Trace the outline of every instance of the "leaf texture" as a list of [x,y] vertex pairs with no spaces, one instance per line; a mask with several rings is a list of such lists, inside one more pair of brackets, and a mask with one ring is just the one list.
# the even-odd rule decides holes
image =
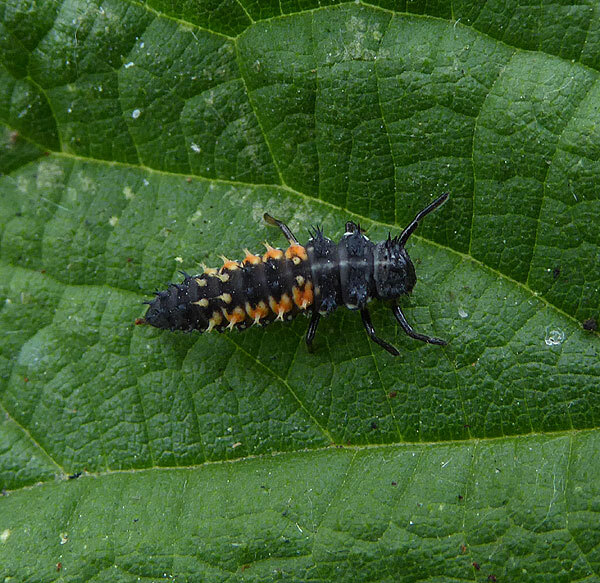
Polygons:
[[[271,2],[47,2],[5,0],[0,5],[0,483],[0,573],[6,581],[90,580],[267,581],[599,581],[599,495],[600,341],[593,329],[600,316],[600,148],[600,19],[597,5],[448,2],[351,3]],[[321,323],[311,355],[304,345],[306,319],[224,335],[179,334],[133,325],[153,291],[188,273],[261,246],[263,240],[283,246],[282,235],[261,221],[265,211],[287,222],[302,241],[315,223],[336,239],[348,220],[360,221],[373,241],[398,233],[434,196],[449,191],[451,200],[427,219],[407,246],[419,274],[415,292],[401,303],[415,329],[449,340],[447,348],[422,345],[403,335],[386,306],[372,306],[375,329],[402,351],[396,359],[368,340],[356,313],[341,309]]]

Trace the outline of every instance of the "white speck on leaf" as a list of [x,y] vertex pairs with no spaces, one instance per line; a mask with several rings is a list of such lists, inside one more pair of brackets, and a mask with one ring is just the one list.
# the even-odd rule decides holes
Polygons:
[[108,223],[109,221],[110,226],[115,227],[118,223],[119,220],[117,216],[113,216],[109,219]]
[[126,69],[130,68],[130,67],[134,66],[134,63],[133,62],[129,62],[125,64],[124,67]]
[[192,223],[193,223],[199,220],[202,216],[202,212],[199,208],[198,210],[194,212],[194,214],[190,217],[189,222]]
[[139,118],[141,114],[141,110],[140,109],[136,109],[132,111],[132,117],[133,119],[137,119]]
[[560,345],[565,339],[565,334],[563,330],[557,329],[547,329],[546,333],[545,340],[546,345],[550,346],[555,345]]
[[4,529],[0,535],[0,542],[5,543],[6,543],[11,533],[10,529]]
[[461,318],[466,318],[468,317],[468,313],[461,307],[458,309],[458,313]]

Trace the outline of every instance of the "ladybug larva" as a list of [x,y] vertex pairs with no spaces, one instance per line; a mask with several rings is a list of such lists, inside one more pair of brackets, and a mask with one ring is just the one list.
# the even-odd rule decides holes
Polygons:
[[220,269],[204,268],[204,274],[193,276],[186,275],[182,284],[171,284],[166,291],[156,292],[156,298],[151,301],[143,322],[159,328],[174,330],[222,331],[235,328],[242,330],[254,324],[264,325],[277,320],[291,319],[302,312],[311,316],[305,341],[310,351],[320,318],[342,305],[360,312],[364,326],[370,338],[394,356],[401,354],[396,348],[378,337],[373,327],[367,305],[370,299],[391,300],[394,315],[405,333],[413,338],[430,344],[445,345],[446,341],[416,332],[407,321],[396,299],[411,292],[416,282],[414,266],[405,249],[405,244],[423,218],[445,202],[449,195],[445,193],[417,214],[401,235],[378,243],[371,242],[354,222],[346,222],[346,231],[338,244],[325,236],[320,228],[314,228],[306,245],[301,245],[286,224],[265,213],[264,221],[281,229],[289,244],[287,250],[276,249],[265,243],[267,250],[261,257],[245,250],[246,256],[240,263],[223,257],[223,265]]

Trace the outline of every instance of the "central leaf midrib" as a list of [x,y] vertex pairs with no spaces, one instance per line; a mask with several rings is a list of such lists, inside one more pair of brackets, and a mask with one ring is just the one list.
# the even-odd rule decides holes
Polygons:
[[[572,437],[596,433],[598,428],[581,430],[573,429],[556,431],[538,432],[508,436],[474,438],[467,440],[457,440],[422,442],[414,442],[356,445],[331,445],[323,447],[307,448],[290,451],[274,451],[262,454],[252,455],[231,459],[215,460],[206,461],[199,464],[170,466],[154,466],[154,467],[105,470],[97,472],[85,472],[83,477],[100,478],[113,475],[124,474],[177,471],[184,470],[201,470],[207,467],[221,465],[237,464],[255,460],[263,460],[268,461],[274,458],[294,457],[317,454],[329,451],[337,451],[341,454],[354,454],[367,450],[371,451],[397,449],[414,449],[425,450],[429,448],[448,447],[448,446],[477,448],[482,445],[513,441],[523,439],[533,439],[542,437],[548,440],[563,437],[574,438]],[[6,493],[14,493],[54,484],[56,480],[48,480],[13,490],[7,490]],[[69,480],[66,476],[64,481]]]

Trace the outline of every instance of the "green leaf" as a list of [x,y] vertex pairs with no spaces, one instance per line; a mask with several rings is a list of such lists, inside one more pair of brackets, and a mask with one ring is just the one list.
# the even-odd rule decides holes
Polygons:
[[[40,2],[7,0],[0,5],[0,490],[0,575],[4,581],[91,580],[294,581],[600,581],[600,476],[595,461],[600,450],[600,340],[592,328],[600,317],[600,147],[600,23],[593,5],[456,2],[356,3],[268,2]],[[447,348],[421,344],[401,333],[386,306],[373,305],[374,328],[402,352],[396,359],[368,339],[356,313],[341,309],[320,324],[313,355],[304,347],[305,319],[224,335],[179,334],[134,324],[154,290],[224,256],[239,257],[244,247],[257,251],[265,239],[283,246],[282,235],[261,220],[265,210],[286,221],[304,241],[307,227],[320,223],[333,239],[343,234],[345,220],[360,221],[374,241],[399,232],[434,197],[448,190],[451,200],[423,222],[407,247],[416,266],[419,284],[401,306],[417,330],[449,340]]]

